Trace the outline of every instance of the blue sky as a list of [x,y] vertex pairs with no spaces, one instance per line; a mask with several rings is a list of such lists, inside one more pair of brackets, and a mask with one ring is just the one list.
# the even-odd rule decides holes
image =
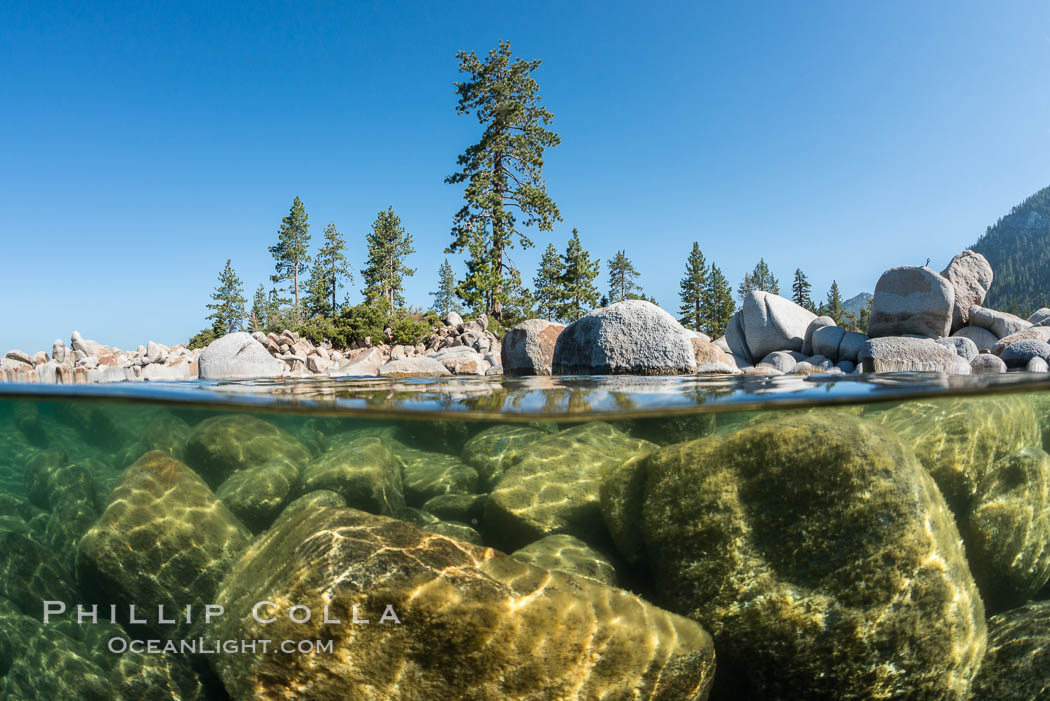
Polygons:
[[[121,346],[185,340],[204,326],[208,296],[228,256],[250,292],[274,270],[267,249],[296,194],[305,202],[316,239],[329,219],[345,234],[355,270],[364,262],[364,236],[378,211],[392,204],[415,239],[417,274],[405,285],[409,302],[428,305],[462,189],[444,183],[459,153],[480,133],[475,118],[455,115],[456,50],[486,52],[505,37],[519,56],[544,61],[536,75],[563,145],[547,153],[546,181],[565,219],[553,232],[533,232],[536,248],[511,252],[529,280],[548,241],[562,249],[573,226],[603,262],[623,247],[642,274],[643,287],[667,308],[677,308],[677,284],[693,239],[735,284],[764,255],[785,289],[796,266],[804,268],[821,297],[834,278],[847,296],[872,288],[882,270],[894,264],[944,264],[1023,198],[1050,183],[1050,7],[1041,2],[580,3],[118,3],[43,3],[0,1],[0,294],[0,347],[35,351],[78,328],[86,337]],[[459,274],[462,257],[449,256]]]

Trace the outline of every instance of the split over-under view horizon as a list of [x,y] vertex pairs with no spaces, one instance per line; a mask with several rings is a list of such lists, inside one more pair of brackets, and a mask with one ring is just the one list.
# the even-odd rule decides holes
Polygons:
[[0,203],[0,293],[6,301],[0,325],[0,701],[388,701],[870,701],[1030,701],[1050,698],[1050,97],[1050,6],[1040,2],[578,3],[36,3],[0,1]]

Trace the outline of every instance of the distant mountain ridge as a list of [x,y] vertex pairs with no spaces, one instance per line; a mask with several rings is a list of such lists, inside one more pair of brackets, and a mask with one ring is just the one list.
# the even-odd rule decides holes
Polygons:
[[991,265],[995,276],[984,305],[1026,317],[1041,307],[1050,306],[1050,186],[1030,196],[991,226],[971,248],[985,256]]
[[868,302],[874,296],[870,293],[862,292],[844,302],[843,307],[847,313],[852,313],[859,316],[860,312],[867,306]]

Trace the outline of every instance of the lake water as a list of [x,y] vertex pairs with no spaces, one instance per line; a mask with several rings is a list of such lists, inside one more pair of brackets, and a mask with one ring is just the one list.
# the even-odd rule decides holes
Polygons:
[[889,699],[1038,698],[1050,679],[1050,587],[1050,378],[1023,374],[958,377],[901,373],[883,376],[478,378],[157,383],[70,387],[0,386],[0,699]]

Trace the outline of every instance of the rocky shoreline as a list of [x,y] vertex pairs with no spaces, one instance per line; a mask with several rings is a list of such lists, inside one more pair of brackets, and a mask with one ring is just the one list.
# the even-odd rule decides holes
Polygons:
[[967,249],[953,258],[941,274],[925,266],[895,266],[881,275],[873,295],[868,334],[841,328],[831,317],[819,316],[779,295],[752,290],[732,317],[725,336],[715,339],[685,328],[667,312],[645,300],[627,300],[591,312],[568,326],[541,319],[530,319],[509,330],[502,342],[490,331],[486,316],[468,322],[452,311],[426,340],[414,346],[364,343],[362,347],[335,350],[328,342],[316,344],[287,329],[280,334],[235,332],[214,341],[207,348],[190,350],[181,344],[169,347],[152,341],[130,352],[103,345],[73,332],[69,347],[56,339],[50,353],[10,350],[0,361],[0,381],[53,384],[298,377],[602,374],[840,374],[918,371],[951,374],[1001,373],[1013,370],[1043,373],[1050,371],[1050,309],[1040,309],[1027,319],[981,306],[993,280],[993,271],[984,256]]

